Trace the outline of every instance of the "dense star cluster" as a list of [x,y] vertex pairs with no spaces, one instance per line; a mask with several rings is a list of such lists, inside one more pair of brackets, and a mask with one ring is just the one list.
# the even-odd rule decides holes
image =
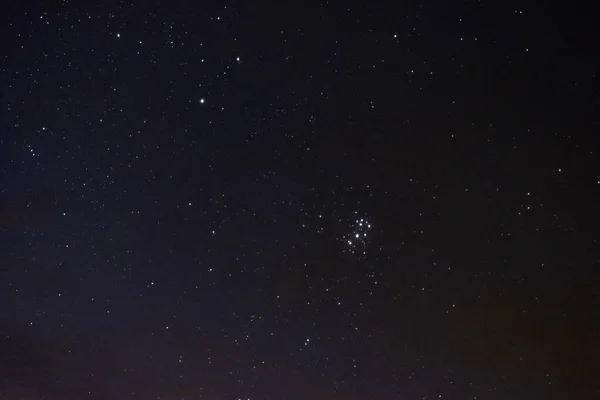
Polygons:
[[528,1],[323,1],[319,2],[235,1],[35,1],[13,2],[1,12],[0,105],[0,400],[275,400],[600,399],[600,212],[600,112],[595,13],[580,7],[555,8]]
[[349,251],[362,253],[364,256],[366,253],[367,238],[367,234],[371,229],[371,224],[368,219],[360,218],[355,221],[352,231],[343,238],[346,243],[348,247]]

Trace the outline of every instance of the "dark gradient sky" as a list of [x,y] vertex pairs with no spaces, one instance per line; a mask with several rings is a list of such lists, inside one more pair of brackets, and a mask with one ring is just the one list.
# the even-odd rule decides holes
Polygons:
[[600,399],[600,269],[599,54],[595,49],[593,12],[579,8],[544,8],[532,1],[330,2],[101,2],[94,4],[67,0],[7,4],[2,12],[0,94],[0,400],[159,399],[163,400],[310,399],[378,400],[383,399]]

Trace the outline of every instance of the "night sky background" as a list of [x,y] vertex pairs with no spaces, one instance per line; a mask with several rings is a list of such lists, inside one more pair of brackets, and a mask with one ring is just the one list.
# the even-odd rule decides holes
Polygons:
[[108,1],[95,5],[68,0],[5,3],[1,13],[0,133],[0,400],[142,399],[185,400],[338,399],[599,399],[600,395],[600,173],[599,64],[593,13],[575,4],[554,9],[531,1],[278,2]]

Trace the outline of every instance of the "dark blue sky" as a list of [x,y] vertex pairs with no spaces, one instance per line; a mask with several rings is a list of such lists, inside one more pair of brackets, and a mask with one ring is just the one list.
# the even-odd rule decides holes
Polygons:
[[332,2],[314,3],[104,2],[99,5],[65,1],[16,3],[2,13],[0,92],[0,399],[352,399],[552,399],[600,397],[598,374],[600,222],[596,204],[600,204],[598,56],[593,50],[591,13],[540,7],[532,2]]

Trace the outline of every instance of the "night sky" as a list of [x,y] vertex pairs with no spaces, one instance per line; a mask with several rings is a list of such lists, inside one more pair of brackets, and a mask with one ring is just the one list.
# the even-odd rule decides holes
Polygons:
[[6,3],[1,13],[0,124],[0,400],[144,399],[185,400],[589,399],[600,398],[600,173],[599,58],[592,11],[576,7],[549,8],[531,1],[279,2],[109,1],[92,4],[68,0]]

